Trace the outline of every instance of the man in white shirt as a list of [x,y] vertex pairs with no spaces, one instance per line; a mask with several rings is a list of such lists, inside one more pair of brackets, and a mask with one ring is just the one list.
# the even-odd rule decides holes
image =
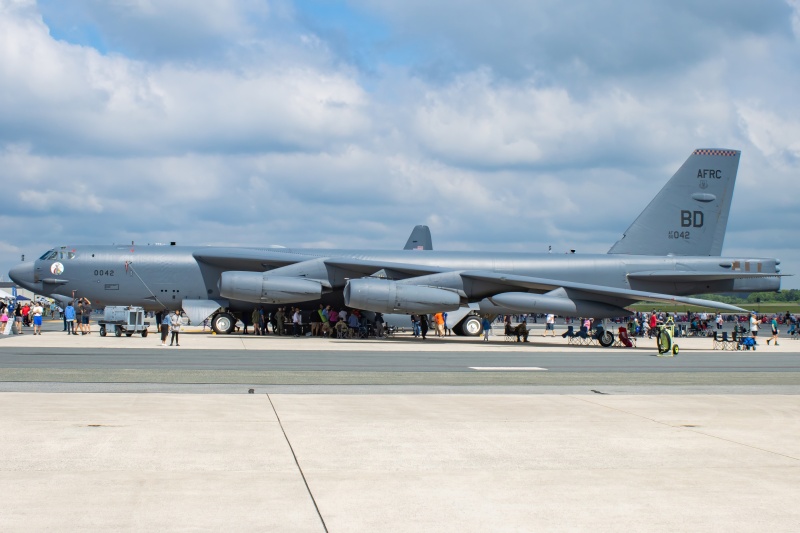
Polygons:
[[295,308],[295,311],[293,315],[293,319],[294,337],[299,337],[302,332],[302,316],[299,308]]
[[555,336],[554,326],[555,318],[554,314],[547,314],[546,317],[546,328],[544,333],[543,336],[547,336],[547,332],[551,332],[553,337]]
[[41,335],[41,329],[43,317],[44,310],[40,302],[35,302],[31,311],[32,316],[33,314],[33,335]]

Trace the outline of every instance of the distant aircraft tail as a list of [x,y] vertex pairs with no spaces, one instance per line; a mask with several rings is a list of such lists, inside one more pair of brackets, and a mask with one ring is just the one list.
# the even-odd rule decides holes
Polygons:
[[432,250],[432,242],[431,233],[429,227],[425,225],[416,225],[412,231],[405,245],[404,250]]
[[722,249],[740,157],[740,151],[723,149],[696,149],[627,230],[619,241],[611,247],[608,254],[720,256]]

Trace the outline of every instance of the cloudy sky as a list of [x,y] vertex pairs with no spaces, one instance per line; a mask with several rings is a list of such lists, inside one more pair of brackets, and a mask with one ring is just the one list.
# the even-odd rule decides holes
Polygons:
[[30,259],[59,244],[118,242],[400,248],[414,224],[429,224],[437,249],[474,250],[606,252],[694,148],[705,146],[743,150],[724,254],[781,258],[783,271],[799,275],[784,280],[784,288],[800,288],[800,100],[800,0],[574,0],[439,1],[405,0],[0,0],[0,179],[2,183],[0,270],[4,275],[23,253]]

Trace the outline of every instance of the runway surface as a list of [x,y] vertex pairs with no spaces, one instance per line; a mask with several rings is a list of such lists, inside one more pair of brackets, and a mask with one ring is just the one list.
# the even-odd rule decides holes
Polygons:
[[711,338],[680,338],[681,352],[677,357],[657,357],[654,341],[642,338],[635,349],[569,345],[563,337],[541,337],[534,327],[529,343],[505,342],[503,335],[494,335],[487,344],[476,338],[452,337],[423,341],[405,333],[386,340],[357,340],[241,335],[213,335],[197,330],[181,334],[181,347],[162,347],[156,335],[127,337],[73,336],[64,335],[59,321],[46,321],[44,334],[0,337],[0,391],[135,392],[245,392],[252,387],[273,392],[423,393],[428,392],[523,393],[591,393],[592,389],[620,393],[749,393],[755,392],[795,394],[800,388],[800,343],[784,337],[779,347],[766,345],[763,338],[757,351],[713,351]]

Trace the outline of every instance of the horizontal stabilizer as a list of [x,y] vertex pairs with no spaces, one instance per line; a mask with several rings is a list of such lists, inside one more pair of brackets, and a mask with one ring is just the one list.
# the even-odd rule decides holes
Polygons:
[[628,274],[628,278],[633,279],[647,281],[660,281],[685,283],[692,282],[720,281],[719,280],[778,277],[786,276],[782,274],[771,273],[733,272],[712,272],[690,271],[649,271],[645,272],[637,272]]

